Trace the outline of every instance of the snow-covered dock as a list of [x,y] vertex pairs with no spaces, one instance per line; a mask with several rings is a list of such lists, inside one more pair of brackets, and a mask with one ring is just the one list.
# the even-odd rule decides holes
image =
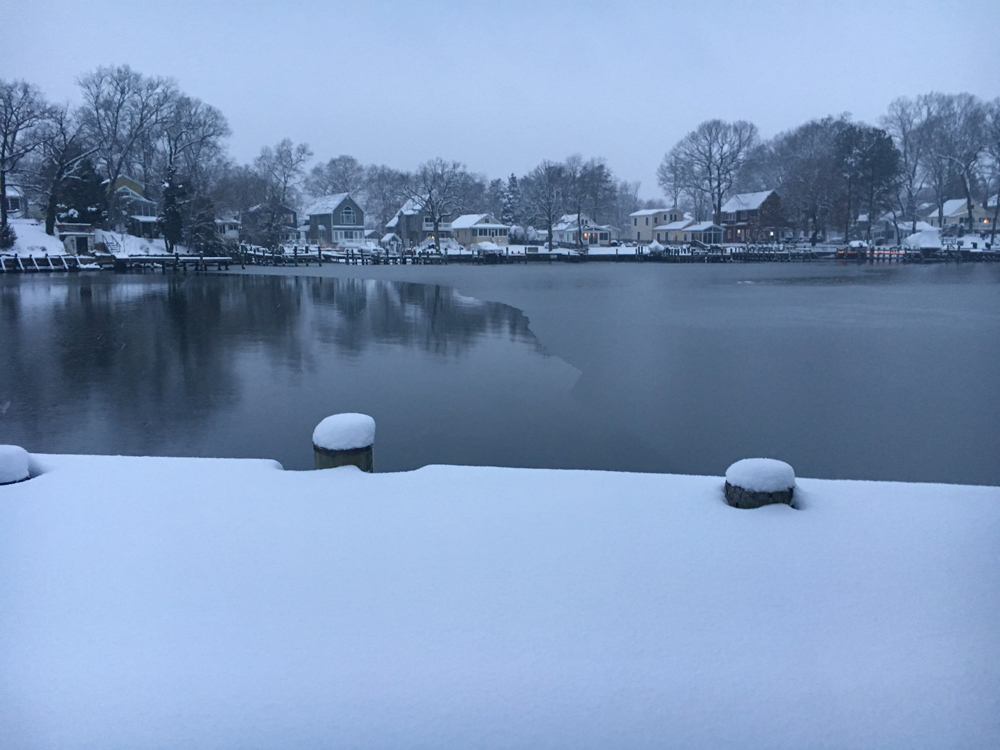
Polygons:
[[34,455],[28,481],[0,487],[0,734],[5,750],[112,747],[595,748],[827,748],[1000,747],[1000,488],[797,479],[795,503],[742,511],[725,505],[722,477],[431,466],[408,474],[365,474],[352,467],[289,473],[270,461]]

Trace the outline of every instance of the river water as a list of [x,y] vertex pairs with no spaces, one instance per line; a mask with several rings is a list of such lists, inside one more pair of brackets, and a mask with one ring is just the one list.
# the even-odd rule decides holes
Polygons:
[[790,461],[800,476],[1000,484],[1000,269],[988,265],[871,267],[795,264],[672,266],[645,264],[555,265],[551,266],[276,269],[262,273],[209,276],[28,275],[0,277],[0,443],[18,443],[32,451],[276,458],[288,469],[311,468],[311,429],[324,415],[344,411],[364,411],[377,419],[376,471],[393,471],[440,463],[721,474],[736,459],[764,454]]

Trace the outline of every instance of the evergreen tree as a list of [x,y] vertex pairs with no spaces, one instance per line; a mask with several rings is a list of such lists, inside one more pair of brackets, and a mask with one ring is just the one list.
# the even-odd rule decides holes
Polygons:
[[517,178],[514,174],[510,174],[503,196],[503,202],[500,219],[503,224],[514,225],[518,223],[518,208],[521,204],[522,200]]
[[158,221],[159,229],[164,238],[167,252],[173,253],[175,246],[181,242],[183,234],[182,204],[185,194],[185,186],[178,180],[175,165],[170,164],[167,169],[167,174],[163,185],[162,206]]
[[213,255],[220,251],[222,245],[215,224],[215,210],[213,201],[209,197],[197,196],[191,202],[191,218],[187,231],[189,244],[192,249],[199,252],[203,252],[207,255]]
[[107,199],[107,191],[101,178],[90,159],[84,157],[70,175],[58,185],[57,197],[59,210],[57,216],[60,221],[89,224],[100,226],[107,217],[106,207]]

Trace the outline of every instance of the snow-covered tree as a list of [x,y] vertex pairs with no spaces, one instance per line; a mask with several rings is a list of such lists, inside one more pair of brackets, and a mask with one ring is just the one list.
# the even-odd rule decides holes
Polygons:
[[5,199],[8,180],[8,175],[16,170],[23,159],[40,146],[40,126],[48,115],[49,109],[38,88],[24,81],[14,81],[8,82],[0,79],[0,230],[6,230],[8,225],[7,205]]
[[440,251],[440,225],[452,216],[459,208],[463,190],[466,186],[468,174],[463,164],[456,161],[447,161],[441,158],[434,158],[420,165],[407,186],[409,196],[424,214],[429,216],[433,225],[433,236],[435,249]]
[[562,163],[545,160],[533,170],[524,180],[524,189],[527,200],[537,220],[547,231],[549,252],[553,250],[553,233],[552,228],[564,211],[565,203],[564,197],[566,184],[565,167]]

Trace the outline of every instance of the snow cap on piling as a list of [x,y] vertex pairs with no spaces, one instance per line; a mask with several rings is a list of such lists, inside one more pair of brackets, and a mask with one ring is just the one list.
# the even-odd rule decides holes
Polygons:
[[375,434],[375,422],[373,418],[367,415],[356,413],[345,413],[330,416],[321,421],[314,430],[312,441],[316,447],[332,451],[360,449],[373,445]]
[[779,460],[764,458],[750,458],[735,462],[726,470],[726,480],[728,484],[751,492],[770,493],[786,491],[795,487],[795,477],[793,468],[787,463]]
[[9,445],[0,445],[0,485],[23,481],[29,478],[29,453],[19,446]]

